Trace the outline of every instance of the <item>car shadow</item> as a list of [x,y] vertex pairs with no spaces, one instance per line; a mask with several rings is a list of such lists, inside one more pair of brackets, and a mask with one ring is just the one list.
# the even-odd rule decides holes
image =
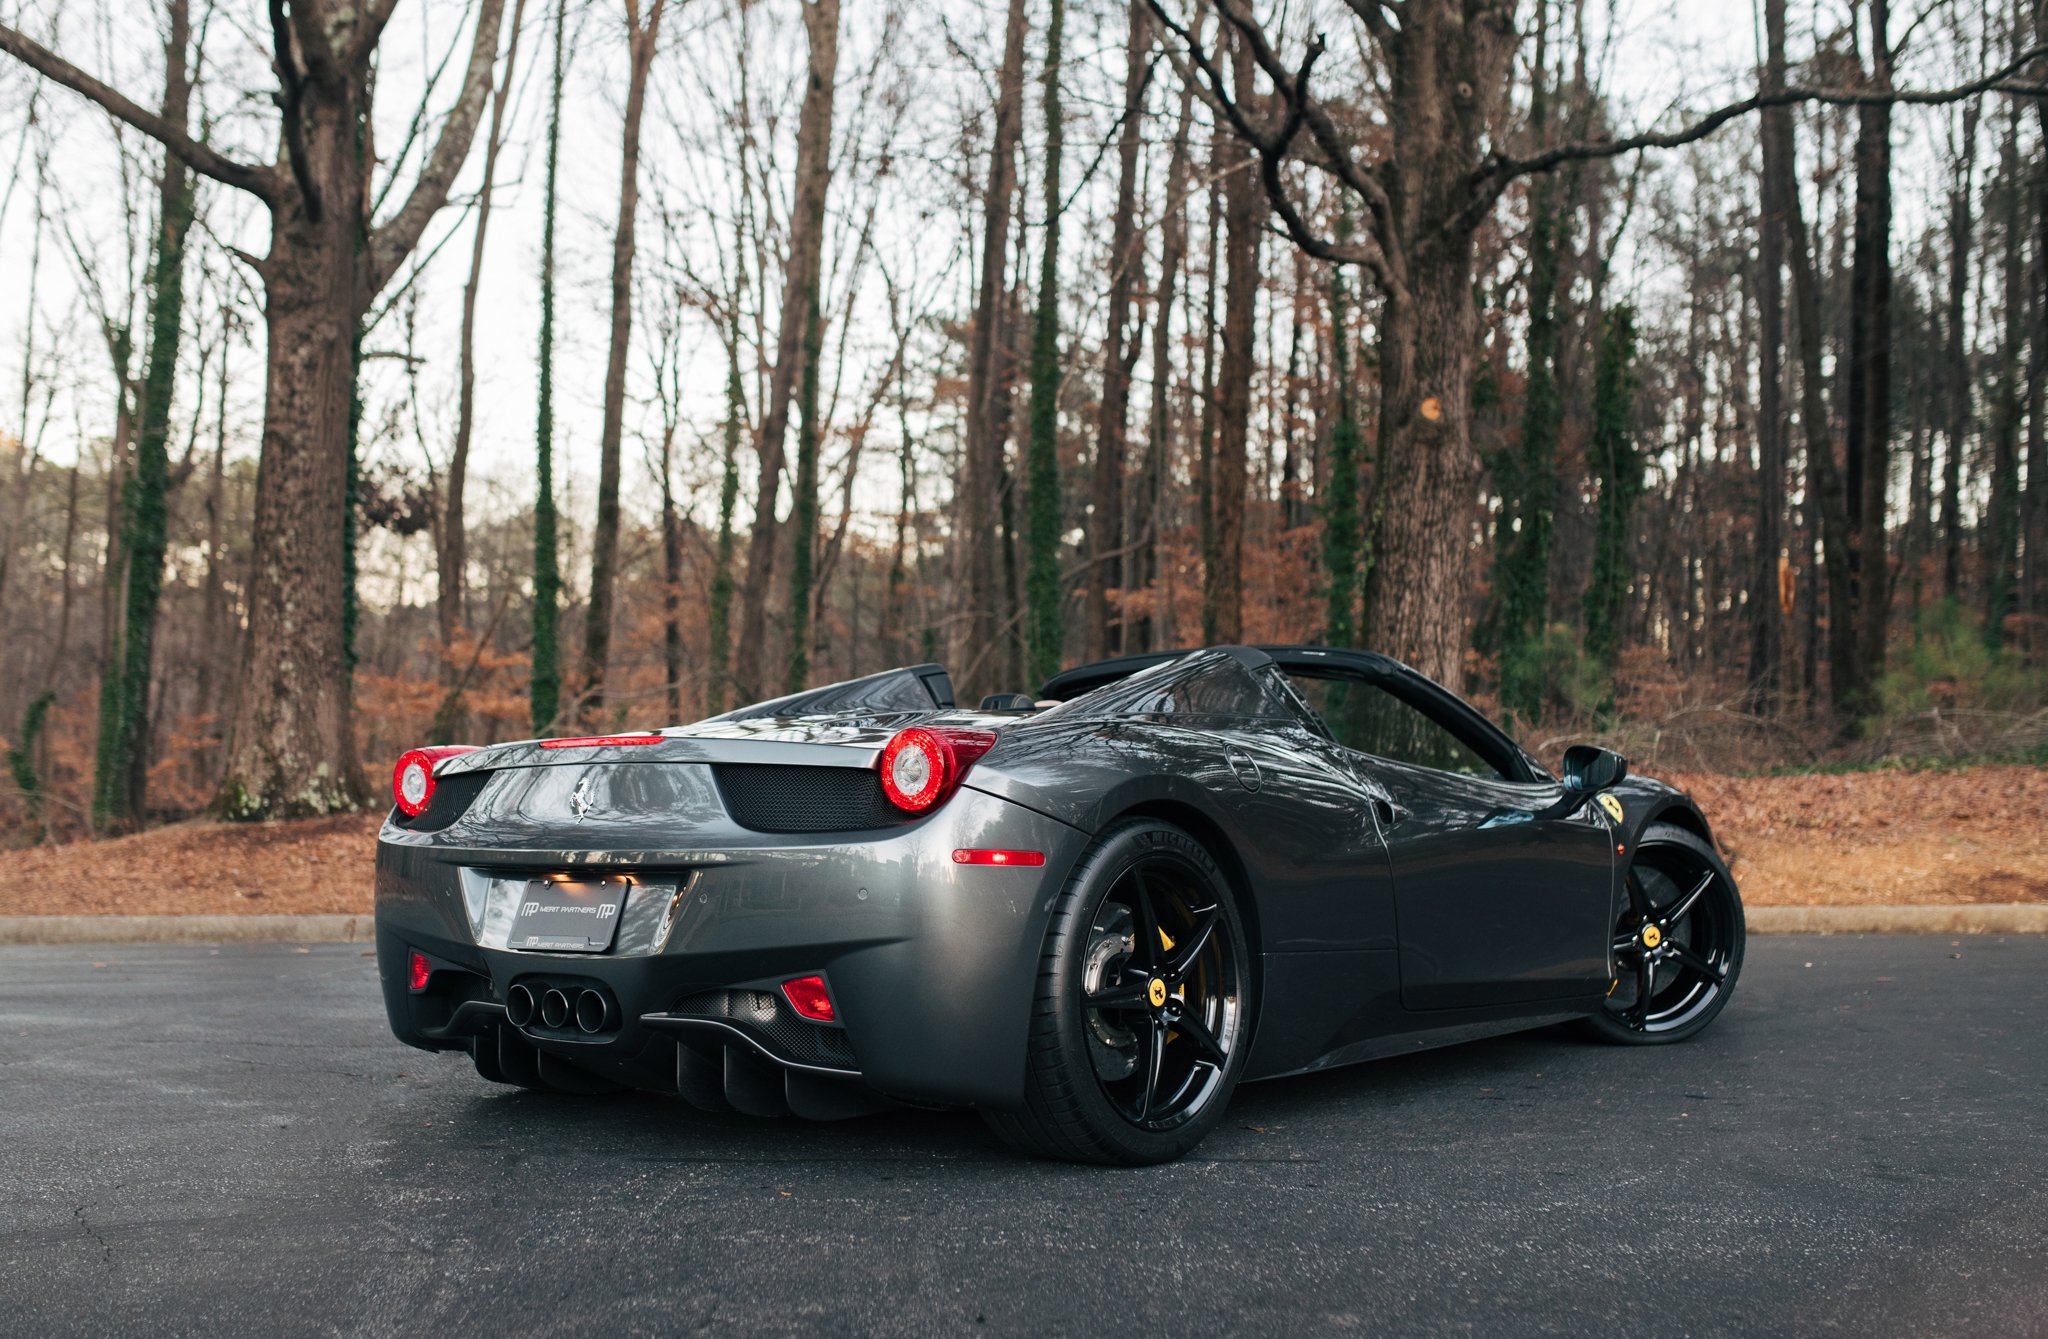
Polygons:
[[[601,1150],[607,1160],[646,1163],[745,1162],[767,1164],[912,1162],[931,1165],[1047,1166],[1009,1151],[971,1111],[904,1108],[835,1122],[704,1112],[675,1097],[635,1092],[582,1096],[503,1088],[467,1078],[467,1092],[432,1125],[433,1137],[515,1156],[548,1154],[564,1148]],[[1234,1147],[1226,1133],[1285,1125],[1302,1143],[1348,1142],[1362,1119],[1504,1088],[1517,1080],[1605,1050],[1564,1028],[1554,1027],[1245,1085],[1239,1089],[1217,1133],[1191,1156],[1197,1161],[1267,1160],[1258,1150]]]

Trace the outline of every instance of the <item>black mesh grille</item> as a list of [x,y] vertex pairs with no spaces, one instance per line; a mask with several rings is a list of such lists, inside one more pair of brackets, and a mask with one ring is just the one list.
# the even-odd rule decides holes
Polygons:
[[751,830],[772,833],[838,832],[891,827],[912,818],[888,802],[877,773],[865,768],[749,764],[713,764],[713,771],[727,810],[736,822]]
[[858,1068],[845,1030],[810,1022],[797,1016],[769,992],[746,990],[717,990],[690,995],[675,1002],[674,1015],[725,1019],[749,1029],[786,1057],[806,1064],[843,1069]]
[[428,807],[416,817],[408,818],[400,811],[393,809],[392,822],[404,830],[419,832],[436,832],[447,828],[458,820],[476,798],[493,773],[487,771],[472,771],[437,779]]

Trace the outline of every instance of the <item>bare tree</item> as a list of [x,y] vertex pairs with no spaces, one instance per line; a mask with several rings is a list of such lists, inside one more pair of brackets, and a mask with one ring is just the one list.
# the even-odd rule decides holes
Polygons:
[[1002,435],[1007,402],[999,364],[999,332],[1006,303],[1010,224],[1016,185],[1016,156],[1022,125],[1026,21],[1024,0],[1010,0],[997,87],[983,214],[979,278],[970,341],[964,456],[955,500],[954,555],[954,608],[949,651],[957,671],[970,678],[996,649],[998,597],[998,501],[1004,472]]
[[1103,360],[1103,389],[1099,405],[1087,532],[1089,567],[1085,580],[1084,647],[1090,660],[1122,648],[1124,620],[1120,610],[1112,615],[1110,592],[1123,586],[1125,441],[1132,375],[1140,350],[1140,316],[1133,301],[1142,284],[1144,256],[1136,224],[1136,204],[1152,43],[1149,11],[1144,0],[1133,0],[1128,8],[1123,102],[1118,137],[1118,182],[1109,240],[1110,283]]
[[775,363],[757,440],[758,474],[754,521],[741,600],[735,680],[744,698],[760,697],[768,684],[765,648],[767,602],[775,563],[778,526],[776,518],[790,408],[797,386],[812,297],[818,291],[823,242],[825,196],[830,176],[833,106],[837,80],[839,0],[801,0],[809,53],[805,91],[799,113],[795,170],[795,194],[786,259]]
[[[1317,35],[1291,67],[1244,0],[1218,0],[1218,8],[1273,88],[1270,112],[1239,98],[1215,55],[1159,0],[1147,0],[1184,51],[1184,59],[1231,130],[1255,149],[1268,202],[1296,244],[1318,258],[1363,267],[1381,292],[1378,471],[1391,493],[1376,507],[1365,626],[1367,642],[1451,683],[1462,680],[1467,620],[1454,615],[1469,591],[1470,534],[1479,468],[1469,432],[1475,320],[1473,290],[1475,234],[1513,180],[1570,163],[1689,143],[1764,107],[1816,100],[1852,105],[1951,101],[2007,87],[2021,60],[1955,89],[1905,94],[1886,87],[1843,90],[1788,88],[1730,103],[1674,131],[1561,143],[1521,156],[1500,150],[1515,50],[1514,6],[1504,0],[1349,0],[1387,79],[1385,148],[1370,154],[1311,91],[1312,75],[1327,46]],[[1289,182],[1298,166],[1315,172],[1362,205],[1368,237],[1356,245],[1333,240],[1312,226]]]
[[620,456],[627,365],[632,323],[632,285],[639,190],[640,137],[649,70],[657,49],[660,27],[667,0],[652,0],[643,18],[640,0],[624,0],[630,65],[623,124],[620,204],[614,235],[611,281],[612,314],[600,447],[600,469],[589,597],[583,654],[583,713],[592,720],[601,717],[604,709],[618,551]]
[[[511,33],[492,106],[484,153],[467,280],[463,290],[459,342],[458,402],[456,432],[444,483],[437,564],[437,621],[448,684],[454,684],[454,642],[465,621],[465,575],[468,563],[465,511],[465,492],[475,413],[475,319],[499,156],[503,145],[507,107],[512,95],[525,0],[514,0],[511,16]],[[439,737],[460,735],[459,714],[436,724]],[[459,695],[451,698],[451,704],[460,704]]]
[[382,223],[367,216],[372,155],[360,139],[372,96],[372,59],[397,0],[374,0],[361,6],[341,0],[271,1],[270,14],[282,113],[279,157],[267,166],[238,161],[148,110],[11,27],[0,25],[0,49],[163,144],[196,172],[256,197],[270,212],[272,243],[266,258],[246,257],[264,282],[268,350],[262,468],[258,480],[249,633],[218,806],[230,818],[266,818],[353,809],[366,799],[356,755],[344,623],[347,520],[337,503],[347,492],[354,333],[374,298],[416,247],[429,220],[440,209],[469,150],[490,86],[504,0],[480,0],[471,53],[458,97],[404,204]]

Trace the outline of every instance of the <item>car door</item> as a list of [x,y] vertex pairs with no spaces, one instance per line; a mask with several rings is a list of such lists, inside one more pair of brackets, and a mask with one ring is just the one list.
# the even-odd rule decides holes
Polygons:
[[1289,671],[1359,769],[1382,786],[1391,800],[1377,807],[1393,880],[1404,1008],[1419,1010],[1514,1005],[1598,994],[1608,985],[1607,941],[1612,915],[1613,845],[1602,808],[1590,804],[1565,817],[1545,816],[1563,792],[1557,783],[1537,773],[1507,740],[1434,685],[1322,666],[1314,676]]

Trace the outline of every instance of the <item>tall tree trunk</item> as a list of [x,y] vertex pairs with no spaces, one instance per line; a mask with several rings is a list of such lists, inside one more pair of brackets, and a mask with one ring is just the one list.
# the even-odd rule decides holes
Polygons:
[[810,295],[819,288],[825,194],[830,174],[831,132],[836,79],[839,0],[802,0],[809,59],[805,92],[799,112],[795,169],[795,192],[779,322],[776,360],[763,408],[758,450],[758,484],[746,575],[742,590],[735,681],[746,701],[762,697],[769,682],[765,644],[767,603],[775,561],[779,528],[775,515],[779,496],[789,412],[800,368]]
[[1961,154],[1954,167],[1955,177],[1949,192],[1947,230],[1949,249],[1944,317],[1945,447],[1943,470],[1943,595],[1950,600],[1957,598],[1961,575],[1963,456],[1972,419],[1971,380],[1966,341],[1966,305],[1970,289],[1969,267],[1973,248],[1974,173],[1979,105],[1973,101],[1962,108]]
[[1110,591],[1124,589],[1124,481],[1127,423],[1132,372],[1138,355],[1139,337],[1133,300],[1140,284],[1143,259],[1135,221],[1149,55],[1151,47],[1149,12],[1145,0],[1133,0],[1128,8],[1124,100],[1118,143],[1119,179],[1110,228],[1109,263],[1111,268],[1103,362],[1103,389],[1099,407],[1087,533],[1089,568],[1085,578],[1084,655],[1090,661],[1124,648],[1122,606],[1112,613]]
[[454,692],[459,676],[453,653],[454,642],[465,621],[465,579],[467,552],[464,498],[474,418],[475,378],[475,320],[498,157],[503,143],[506,110],[511,97],[525,0],[513,0],[510,36],[501,75],[495,92],[485,146],[468,276],[463,289],[459,339],[457,427],[444,486],[437,567],[437,626],[442,648],[444,686],[451,690],[450,709],[443,722],[453,735],[463,733],[460,692]]
[[[2019,103],[2008,104],[2008,121],[2000,152],[2000,228],[2002,248],[2002,326],[1994,419],[1991,432],[1992,462],[1989,510],[1985,531],[1987,546],[1984,636],[1994,649],[2006,643],[2008,617],[2014,612],[2020,556],[2021,506],[2019,467],[2019,430],[2024,406],[2027,293],[2027,232],[2023,204],[2027,192],[2018,152]],[[2014,32],[2015,44],[2024,47],[2020,32]]]
[[788,657],[786,690],[793,693],[807,687],[810,675],[810,649],[814,615],[814,584],[818,523],[818,469],[822,433],[820,393],[822,349],[822,294],[815,285],[806,300],[807,314],[798,400],[799,425],[798,455],[790,522],[793,531],[789,605]]
[[746,6],[739,8],[739,48],[735,56],[738,82],[737,173],[740,200],[734,223],[734,273],[725,333],[727,361],[726,401],[723,425],[718,528],[707,618],[708,660],[705,706],[706,714],[722,714],[727,708],[730,684],[731,648],[730,619],[735,587],[733,566],[739,482],[738,456],[747,410],[742,366],[742,313],[748,289],[747,251],[749,243],[753,190],[749,154],[752,131],[749,44]]
[[[1834,667],[1849,691],[1838,685],[1837,703],[1848,715],[1859,716],[1871,709],[1870,691],[1885,662],[1889,585],[1886,538],[1891,392],[1891,272],[1888,246],[1892,207],[1889,103],[1877,102],[1858,107],[1846,427],[1847,443],[1845,490],[1854,540],[1849,559],[1855,586],[1853,653],[1848,664]],[[1889,0],[1869,0],[1870,83],[1881,91],[1891,86],[1891,54],[1888,29]]]
[[225,454],[227,435],[229,368],[229,335],[236,323],[230,318],[223,331],[214,430],[214,446],[204,505],[206,562],[203,588],[200,639],[201,652],[197,672],[196,699],[198,711],[213,714],[219,702],[214,680],[223,659],[225,604],[225,565],[223,555],[225,492]]
[[[1335,421],[1330,436],[1327,477],[1319,496],[1324,524],[1322,558],[1325,593],[1324,640],[1333,647],[1348,647],[1356,644],[1362,532],[1359,492],[1360,440],[1348,345],[1349,299],[1342,267],[1332,267],[1330,298],[1331,353],[1330,371],[1335,403]],[[1348,240],[1349,218],[1339,220],[1338,236]]]
[[553,486],[553,379],[555,283],[555,234],[558,209],[558,174],[566,53],[567,0],[557,0],[554,18],[543,211],[536,437],[537,482],[534,516],[532,644],[529,695],[530,726],[537,733],[546,731],[560,714],[559,569],[557,517]]
[[[1545,691],[1541,646],[1548,617],[1550,548],[1557,485],[1556,456],[1564,409],[1557,382],[1557,314],[1561,243],[1555,183],[1547,173],[1529,184],[1530,224],[1526,373],[1519,443],[1506,479],[1495,481],[1503,500],[1496,536],[1495,586],[1499,603],[1498,643],[1502,708],[1525,724],[1539,721]],[[1549,74],[1546,51],[1548,0],[1539,0],[1530,120],[1531,137],[1538,147],[1546,147]]]
[[[1789,108],[1766,109],[1760,123],[1762,170],[1759,185],[1760,199],[1757,300],[1759,311],[1758,467],[1755,564],[1750,599],[1752,620],[1748,672],[1751,697],[1756,708],[1767,713],[1778,704],[1783,653],[1783,615],[1778,594],[1783,545],[1788,424],[1783,394],[1785,205],[1784,196],[1788,175],[1777,159],[1789,138]],[[1775,4],[1767,8],[1766,43],[1762,90],[1767,95],[1784,87],[1786,58],[1782,7]]]
[[681,723],[684,719],[682,699],[683,642],[681,622],[683,570],[683,522],[676,503],[673,481],[673,450],[675,424],[665,426],[660,456],[661,476],[660,534],[662,558],[663,663],[667,710],[670,722]]
[[[111,724],[111,738],[103,735],[97,757],[93,814],[96,831],[134,828],[146,821],[150,676],[167,543],[168,429],[182,332],[184,239],[193,217],[194,196],[185,161],[166,149],[159,186],[158,221],[150,281],[149,328],[134,469],[122,487],[123,549],[127,556],[127,580],[123,607],[120,658],[110,659],[102,683],[102,721]],[[163,120],[182,131],[185,127],[190,93],[187,47],[190,41],[189,0],[169,0]]]
[[1617,657],[1630,577],[1629,536],[1633,507],[1642,490],[1642,462],[1632,440],[1630,425],[1634,388],[1634,312],[1627,304],[1611,307],[1602,318],[1594,381],[1592,435],[1588,458],[1600,487],[1591,578],[1585,599],[1586,650],[1600,664],[1611,671]]
[[[1207,642],[1233,644],[1243,639],[1243,548],[1251,382],[1256,348],[1255,318],[1260,279],[1258,255],[1267,212],[1253,152],[1233,137],[1222,163],[1227,276],[1217,388],[1217,429],[1210,481],[1214,556],[1205,573],[1203,617]],[[1236,33],[1232,45],[1233,86],[1241,102],[1252,98],[1253,62],[1248,40]]]
[[[2028,426],[2026,453],[2024,611],[2027,615],[2029,659],[2038,664],[2048,644],[2048,423],[2044,423],[2044,412],[2048,412],[2048,150],[2041,151],[2034,162],[2031,203],[2035,233],[2029,328],[2029,356],[2026,391]],[[2037,144],[2048,146],[2048,99],[2035,98],[2033,104],[2037,120]],[[2048,6],[2034,6],[2035,44],[2048,43]]]
[[643,27],[640,0],[625,0],[629,48],[629,79],[624,110],[619,211],[615,230],[611,275],[612,314],[601,433],[597,507],[583,655],[585,673],[580,716],[601,723],[604,713],[618,551],[620,460],[626,374],[632,322],[632,274],[635,254],[640,136],[648,75],[656,50],[666,0],[651,0]]
[[1065,9],[1064,0],[1050,0],[1042,97],[1045,130],[1042,177],[1044,234],[1034,315],[1031,357],[1030,433],[1026,466],[1028,491],[1027,676],[1035,685],[1059,671],[1062,637],[1062,596],[1059,569],[1062,503],[1058,455],[1058,405],[1061,378],[1059,356],[1059,254],[1063,128],[1059,88]]
[[[1831,699],[1838,710],[1846,710],[1859,694],[1855,658],[1855,594],[1849,555],[1850,533],[1843,483],[1830,434],[1822,358],[1825,328],[1822,322],[1819,287],[1797,181],[1794,144],[1789,119],[1776,128],[1782,144],[1775,157],[1784,179],[1780,198],[1784,204],[1800,358],[1801,418],[1806,459],[1810,544],[1817,537],[1825,569],[1828,616],[1827,641]],[[1785,0],[1766,0],[1766,14],[1782,29]]]
[[[1026,8],[1024,0],[1009,0],[986,185],[978,288],[970,343],[965,442],[954,532],[954,609],[949,657],[956,671],[970,681],[976,676],[967,668],[995,654],[1000,573],[998,528],[1003,459],[1004,377],[998,365],[1006,301],[1011,216],[1016,188],[1016,154],[1022,126]],[[971,690],[973,683],[963,680],[962,690]]]
[[[738,451],[745,413],[744,388],[740,363],[741,339],[739,297],[744,289],[744,270],[736,287],[726,335],[728,346],[728,372],[726,390],[726,415],[723,423],[719,521],[708,613],[709,665],[705,704],[707,713],[719,714],[726,710],[730,667],[730,612],[733,594],[734,521],[739,490]],[[736,240],[736,265],[744,266],[744,236]]]
[[1187,247],[1187,200],[1190,165],[1189,151],[1194,85],[1183,80],[1168,164],[1161,230],[1161,264],[1154,296],[1151,396],[1144,461],[1140,471],[1138,515],[1133,519],[1140,535],[1127,588],[1146,592],[1145,612],[1125,642],[1126,649],[1153,650],[1158,644],[1159,615],[1153,612],[1161,593],[1156,589],[1160,576],[1159,552],[1164,484],[1169,474],[1172,443],[1172,314]]

